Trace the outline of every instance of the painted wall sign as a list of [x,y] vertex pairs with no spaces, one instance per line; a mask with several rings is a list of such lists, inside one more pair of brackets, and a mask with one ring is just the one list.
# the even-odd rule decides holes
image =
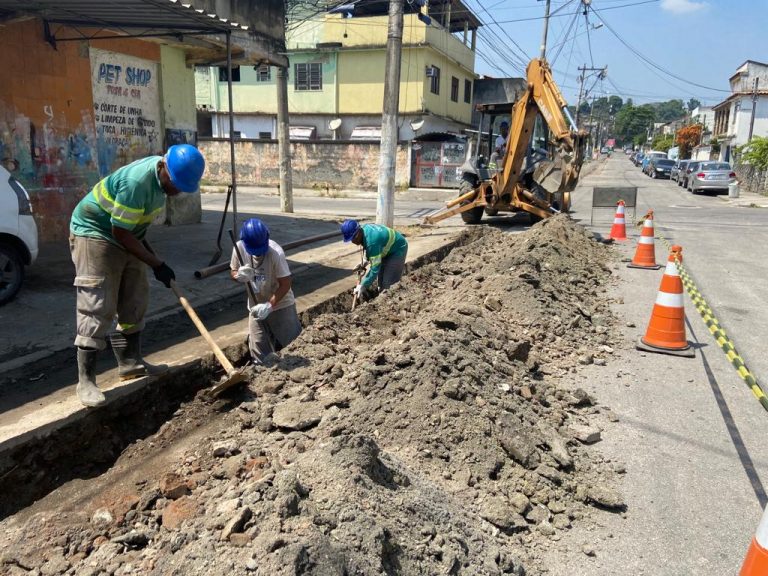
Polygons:
[[124,163],[149,155],[162,153],[162,132],[160,105],[158,63],[147,60],[114,52],[91,48],[90,53],[94,116],[98,144],[99,170],[102,176],[110,172],[116,159]]

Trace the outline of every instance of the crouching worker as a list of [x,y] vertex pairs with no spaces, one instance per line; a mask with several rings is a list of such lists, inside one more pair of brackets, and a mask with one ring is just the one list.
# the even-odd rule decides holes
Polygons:
[[401,280],[408,249],[408,244],[405,238],[401,233],[382,225],[376,224],[368,224],[360,225],[356,220],[346,220],[341,227],[344,242],[349,242],[362,247],[370,266],[369,270],[354,291],[357,296],[364,299],[371,293],[374,281],[378,280],[378,287],[380,291],[387,289]]
[[[249,349],[255,363],[261,364],[266,356],[272,352],[277,352],[289,344],[298,337],[302,330],[298,315],[292,290],[292,278],[283,249],[275,242],[269,239],[269,229],[260,219],[253,218],[246,221],[240,232],[240,239],[233,251],[230,265],[232,278],[238,282],[251,284],[256,301],[248,297],[249,321]],[[241,258],[245,265],[240,265]]]
[[144,240],[148,228],[153,220],[164,208],[167,197],[197,191],[205,166],[204,158],[197,148],[187,144],[170,146],[165,156],[150,156],[120,168],[99,182],[76,206],[70,221],[70,249],[76,271],[75,284],[77,291],[77,334],[75,339],[79,376],[76,392],[80,402],[86,406],[97,406],[105,402],[105,397],[96,384],[96,358],[106,346],[106,336],[117,317],[117,332],[111,336],[112,347],[118,362],[120,378],[124,380],[164,372],[168,366],[152,366],[141,357],[141,334],[145,324],[144,317],[149,299],[148,267],[152,269],[155,278],[169,288],[176,275],[166,262],[152,251]]

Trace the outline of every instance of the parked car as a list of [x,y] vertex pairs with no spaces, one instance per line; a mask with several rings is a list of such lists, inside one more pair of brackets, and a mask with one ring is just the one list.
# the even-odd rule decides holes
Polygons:
[[690,175],[693,170],[697,169],[700,162],[696,161],[690,161],[686,167],[685,171],[681,174],[682,181],[678,180],[678,184],[682,186],[687,189],[688,187],[688,183]]
[[648,172],[651,178],[655,179],[658,178],[669,178],[672,167],[675,165],[675,161],[665,158],[653,158],[649,163]]
[[601,154],[608,154],[609,152],[609,148],[607,147],[602,147],[600,151]]
[[670,173],[670,179],[677,182],[679,179],[681,172],[685,170],[686,167],[691,160],[678,160],[673,167]]
[[33,217],[29,195],[23,187],[4,167],[0,166],[0,306],[14,298],[23,284],[25,271],[24,266],[30,265],[36,260],[38,253],[38,231]]
[[652,159],[666,159],[668,155],[664,152],[656,151],[648,151],[644,156],[642,163],[642,168],[643,172],[650,176],[650,172],[648,169],[648,165]]
[[634,163],[636,167],[641,166],[643,159],[644,155],[642,152],[638,152],[634,157],[633,162]]
[[736,180],[736,174],[732,170],[730,164],[725,162],[710,161],[701,163],[690,173],[686,188],[696,195],[699,191],[712,190],[727,190],[729,184]]

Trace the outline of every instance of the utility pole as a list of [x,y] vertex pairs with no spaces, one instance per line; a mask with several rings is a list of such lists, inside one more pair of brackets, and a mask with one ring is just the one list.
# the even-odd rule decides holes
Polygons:
[[376,222],[392,228],[394,220],[394,188],[398,134],[397,120],[399,104],[400,74],[403,27],[403,8],[404,0],[390,0],[389,6],[387,50],[385,68],[384,98],[382,112],[382,126],[380,152],[377,211]]
[[292,176],[290,149],[289,115],[288,104],[287,69],[283,67],[278,67],[276,76],[278,108],[277,119],[277,132],[279,155],[279,185],[281,212],[293,213]]
[[754,81],[752,99],[752,106],[750,124],[748,139],[748,142],[752,141],[754,124],[756,112],[756,108],[758,101],[758,86],[759,78],[755,77]]
[[584,83],[586,79],[586,72],[599,72],[603,79],[607,74],[607,65],[601,68],[591,67],[587,67],[586,64],[582,67],[577,68],[581,73],[580,78],[580,85],[579,94],[576,111],[576,119],[575,121],[578,129],[580,114],[580,107],[583,91]]
[[542,42],[540,48],[540,59],[545,61],[546,53],[548,27],[550,15],[551,0],[546,0],[545,14],[544,19],[544,24]]

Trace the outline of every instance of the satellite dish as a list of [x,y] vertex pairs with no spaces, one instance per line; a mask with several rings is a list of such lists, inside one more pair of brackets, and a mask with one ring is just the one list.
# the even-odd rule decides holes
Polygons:
[[337,130],[341,125],[342,124],[342,120],[341,118],[337,118],[332,120],[329,122],[329,129],[333,130]]
[[422,118],[421,120],[415,121],[411,121],[410,124],[411,128],[415,131],[417,131],[422,128],[424,124],[424,120]]

